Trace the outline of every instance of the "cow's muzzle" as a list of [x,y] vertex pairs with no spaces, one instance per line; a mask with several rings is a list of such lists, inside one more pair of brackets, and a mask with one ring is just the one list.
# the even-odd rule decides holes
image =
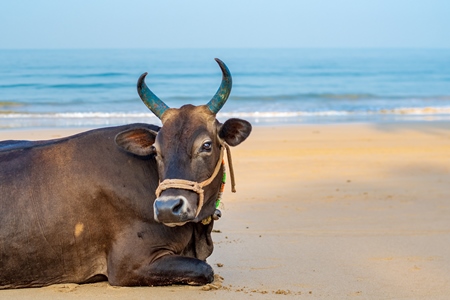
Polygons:
[[187,222],[195,218],[195,213],[196,209],[190,207],[189,203],[186,197],[180,195],[175,196],[163,196],[156,199],[154,203],[154,219],[158,222],[163,223],[168,226],[179,226],[183,225]]

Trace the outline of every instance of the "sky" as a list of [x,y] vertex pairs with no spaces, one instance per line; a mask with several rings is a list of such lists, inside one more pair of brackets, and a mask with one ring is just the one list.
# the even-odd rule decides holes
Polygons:
[[450,48],[450,1],[446,0],[258,0],[229,0],[225,1],[203,0],[122,0],[18,0],[2,2],[0,10],[0,49],[120,48]]

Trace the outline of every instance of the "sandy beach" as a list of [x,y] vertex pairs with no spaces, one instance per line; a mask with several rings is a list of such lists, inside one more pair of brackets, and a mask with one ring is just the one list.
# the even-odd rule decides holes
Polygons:
[[[0,290],[0,299],[185,299],[281,299],[291,298],[320,299],[449,299],[450,288],[450,124],[437,122],[423,123],[308,125],[263,127],[257,125],[248,140],[232,150],[237,182],[237,194],[232,194],[226,186],[222,209],[223,217],[215,224],[215,251],[208,260],[218,276],[216,283],[207,287],[176,286],[162,287],[116,288],[104,283],[83,285],[67,284],[34,289]],[[0,139],[44,139],[61,137],[81,131],[81,129],[52,129],[48,130],[0,130]]]

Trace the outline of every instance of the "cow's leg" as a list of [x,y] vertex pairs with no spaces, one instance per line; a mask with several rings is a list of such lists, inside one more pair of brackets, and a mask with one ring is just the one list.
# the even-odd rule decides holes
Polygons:
[[214,278],[214,272],[210,265],[203,261],[194,258],[175,255],[168,255],[160,258],[152,263],[138,267],[134,266],[134,269],[120,272],[114,272],[110,274],[108,279],[111,285],[126,286],[152,286],[178,284],[202,285],[212,282]]
[[159,224],[151,223],[135,222],[125,227],[108,252],[107,275],[110,285],[127,286],[169,285],[172,284],[187,284],[202,285],[213,281],[214,277],[214,273],[211,267],[205,261],[193,257],[176,255],[175,253],[181,253],[191,239],[193,232],[192,225],[188,224],[184,226],[173,227],[169,227]]
[[211,266],[205,262],[194,258],[175,255],[169,255],[161,258],[150,264],[148,269],[152,285],[184,284],[201,285],[212,282],[214,278],[214,272]]

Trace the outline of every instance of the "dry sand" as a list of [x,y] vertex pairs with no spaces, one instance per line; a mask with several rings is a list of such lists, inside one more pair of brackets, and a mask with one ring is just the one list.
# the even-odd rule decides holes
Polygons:
[[[104,283],[85,285],[58,285],[44,288],[0,291],[0,299],[199,299],[209,297],[213,299],[282,299],[290,298],[321,299],[450,299],[450,123],[398,123],[394,124],[307,125],[296,126],[256,127],[248,141],[233,150],[237,181],[237,194],[232,194],[227,185],[223,207],[223,218],[216,223],[214,235],[215,251],[208,261],[222,278],[206,292],[202,287],[177,286],[163,287],[117,288]],[[66,135],[80,130],[0,131],[0,140],[12,138],[44,139]]]

